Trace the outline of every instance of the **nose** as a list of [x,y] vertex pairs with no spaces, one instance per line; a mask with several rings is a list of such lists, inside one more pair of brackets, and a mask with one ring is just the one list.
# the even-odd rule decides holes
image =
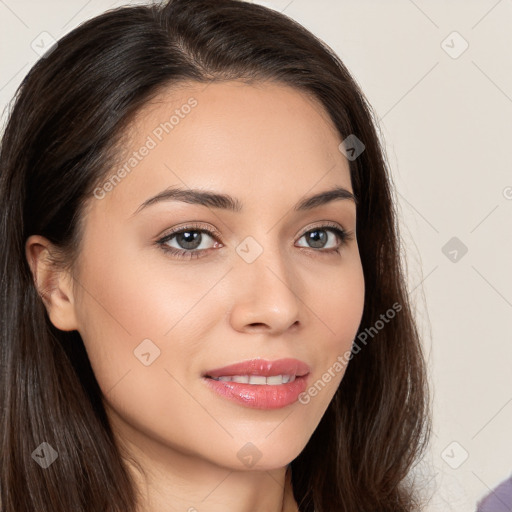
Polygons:
[[233,304],[230,316],[230,321],[233,328],[240,332],[254,332],[259,331],[269,334],[281,334],[292,328],[297,327],[300,322],[303,303],[297,291],[300,287],[300,283],[293,271],[292,265],[287,265],[279,251],[264,250],[262,254],[252,263],[248,263],[240,257],[235,264],[236,270],[232,272],[233,286]]

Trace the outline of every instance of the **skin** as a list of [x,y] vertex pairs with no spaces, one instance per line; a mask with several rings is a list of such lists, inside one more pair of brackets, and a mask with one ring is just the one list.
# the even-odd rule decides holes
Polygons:
[[[214,394],[201,379],[203,371],[254,358],[276,359],[293,356],[311,366],[310,384],[316,382],[352,344],[363,313],[364,279],[355,235],[344,243],[327,227],[325,248],[340,246],[339,254],[315,247],[304,233],[328,221],[349,232],[356,233],[356,207],[352,199],[336,200],[308,211],[293,212],[293,205],[304,197],[339,185],[352,192],[348,161],[337,147],[342,140],[321,105],[301,92],[277,83],[246,84],[235,81],[183,85],[163,93],[143,109],[130,127],[126,155],[139,149],[156,127],[193,96],[198,104],[102,199],[90,199],[80,254],[72,273],[52,268],[48,263],[52,248],[47,240],[35,234],[27,240],[26,252],[39,288],[46,291],[45,302],[52,323],[61,330],[79,330],[104,398],[106,410],[120,445],[144,469],[145,477],[127,461],[140,493],[140,511],[259,512],[297,511],[286,466],[302,451],[317,426],[342,379],[345,367],[306,405],[296,402],[281,409],[263,410],[245,407]],[[159,202],[134,213],[145,200],[173,185],[232,194],[244,205],[242,213],[175,201]],[[219,241],[203,232],[202,258],[178,260],[155,243],[172,229],[192,222],[219,233]],[[143,339],[151,339],[161,354],[147,367],[133,353]],[[264,252],[249,264],[235,250],[248,235],[255,239]],[[253,467],[242,464],[236,453],[250,441],[262,455]],[[166,245],[183,250],[187,248],[176,237]]]

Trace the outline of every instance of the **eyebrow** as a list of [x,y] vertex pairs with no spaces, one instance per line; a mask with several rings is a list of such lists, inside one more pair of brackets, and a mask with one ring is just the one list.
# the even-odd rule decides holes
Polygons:
[[[178,187],[169,187],[156,195],[144,201],[133,214],[134,215],[140,211],[156,203],[167,201],[179,201],[192,204],[196,204],[218,209],[228,210],[236,213],[241,212],[243,208],[242,204],[238,199],[226,194],[219,193],[197,189],[185,189]],[[310,196],[302,199],[293,207],[294,211],[306,211],[324,205],[333,201],[342,200],[348,200],[352,201],[357,205],[357,200],[353,193],[343,187],[337,186],[336,187]]]

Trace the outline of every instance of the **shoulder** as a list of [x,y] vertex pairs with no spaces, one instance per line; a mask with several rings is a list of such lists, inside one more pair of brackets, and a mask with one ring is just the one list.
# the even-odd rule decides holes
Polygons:
[[477,512],[510,512],[512,504],[512,475],[500,484],[480,501],[478,504]]

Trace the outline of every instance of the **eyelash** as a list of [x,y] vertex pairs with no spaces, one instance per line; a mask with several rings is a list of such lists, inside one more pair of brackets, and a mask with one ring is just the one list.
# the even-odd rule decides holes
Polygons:
[[[177,235],[187,232],[198,232],[205,233],[217,240],[219,235],[215,232],[205,228],[201,225],[193,223],[189,225],[178,229],[167,234],[156,242],[160,245],[163,251],[179,259],[196,259],[204,256],[210,249],[200,249],[188,250],[172,248],[165,244]],[[353,238],[353,232],[340,229],[336,224],[328,223],[310,228],[301,234],[300,238],[313,231],[322,230],[334,232],[340,240],[340,242],[337,247],[329,249],[317,249],[310,247],[298,247],[301,249],[311,250],[316,253],[320,252],[329,254],[340,253],[340,248]]]

